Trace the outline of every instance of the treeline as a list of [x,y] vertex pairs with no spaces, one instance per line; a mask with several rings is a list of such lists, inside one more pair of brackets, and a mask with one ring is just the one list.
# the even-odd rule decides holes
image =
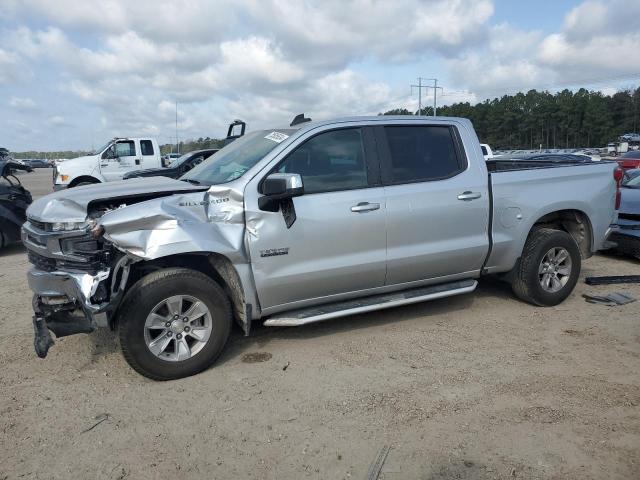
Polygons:
[[[530,90],[530,92],[504,96],[473,105],[467,102],[438,107],[437,116],[451,116],[468,118],[472,121],[482,143],[489,143],[493,149],[524,149],[547,148],[568,148],[601,147],[614,140],[624,133],[637,132],[640,121],[640,88],[633,90],[620,91],[610,96],[605,95],[601,92],[582,89],[575,92],[566,89],[555,94],[545,91]],[[384,113],[384,115],[407,115],[418,114],[404,109],[395,109]],[[423,108],[423,115],[432,115],[433,111],[432,107]]]
[[66,159],[75,158],[81,156],[88,155],[90,152],[80,151],[54,151],[50,152],[34,151],[27,151],[23,152],[10,152],[10,156],[16,159],[41,159],[45,160],[52,159]]

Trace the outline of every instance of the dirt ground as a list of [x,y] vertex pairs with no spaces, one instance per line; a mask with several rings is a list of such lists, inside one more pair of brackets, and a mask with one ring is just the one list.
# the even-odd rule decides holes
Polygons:
[[[245,338],[236,329],[220,361],[206,372],[180,381],[157,383],[139,376],[123,361],[114,335],[106,332],[59,339],[46,360],[38,359],[33,350],[30,295],[25,276],[29,266],[23,247],[15,246],[0,254],[0,479],[153,479],[172,478],[363,479],[382,446],[390,446],[380,479],[527,479],[531,478],[606,479],[640,479],[640,301],[616,308],[586,303],[580,294],[624,291],[640,299],[640,285],[588,286],[581,282],[566,303],[554,308],[536,308],[514,299],[507,285],[485,279],[473,294],[340,319],[300,328],[266,328],[256,324],[253,335]],[[640,274],[639,261],[598,255],[584,262],[583,275]],[[50,170],[21,177],[35,192],[47,192]]]

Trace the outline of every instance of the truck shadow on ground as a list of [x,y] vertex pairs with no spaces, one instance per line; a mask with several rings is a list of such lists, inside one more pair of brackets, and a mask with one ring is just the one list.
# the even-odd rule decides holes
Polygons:
[[[244,354],[258,350],[268,350],[270,342],[283,340],[300,341],[340,334],[346,332],[376,328],[405,323],[415,325],[416,321],[433,323],[441,321],[443,317],[470,308],[477,302],[498,300],[508,302],[521,302],[514,297],[509,285],[489,277],[481,280],[476,290],[468,294],[446,298],[344,317],[297,327],[264,327],[261,320],[253,322],[250,336],[245,336],[238,325],[234,324],[228,343],[220,358],[216,362],[213,368],[238,361]],[[91,357],[84,368],[96,363],[102,357],[118,353],[119,349],[116,332],[99,329],[88,336]],[[527,304],[521,303],[526,308]]]
[[[26,254],[26,248],[20,243],[15,243],[0,249],[0,258],[14,256],[12,255]],[[26,261],[26,256],[25,259]]]
[[487,278],[480,281],[476,291],[468,294],[408,305],[343,317],[297,327],[265,327],[261,321],[253,321],[251,333],[247,338],[236,324],[224,352],[215,364],[219,366],[230,361],[234,361],[248,351],[267,348],[270,343],[276,340],[289,340],[296,341],[335,335],[349,331],[374,328],[397,324],[414,322],[418,320],[433,323],[441,320],[443,315],[449,315],[473,307],[474,303],[489,299],[518,302],[511,292],[510,285],[492,278]]

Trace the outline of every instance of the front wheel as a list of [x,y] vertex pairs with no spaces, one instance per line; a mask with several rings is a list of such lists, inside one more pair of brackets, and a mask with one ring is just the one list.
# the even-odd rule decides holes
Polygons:
[[573,290],[577,282],[581,268],[581,257],[577,244],[569,234],[563,231],[546,228],[540,228],[532,231],[526,241],[519,264],[516,267],[515,276],[512,282],[512,289],[519,298],[527,302],[541,306],[554,306],[565,300]]
[[140,280],[133,286],[125,298],[118,314],[119,336],[124,357],[131,367],[144,376],[156,380],[168,380],[181,378],[196,374],[212,365],[221,353],[228,338],[231,327],[232,317],[230,302],[221,287],[210,278],[197,271],[180,268],[171,268],[151,273]]

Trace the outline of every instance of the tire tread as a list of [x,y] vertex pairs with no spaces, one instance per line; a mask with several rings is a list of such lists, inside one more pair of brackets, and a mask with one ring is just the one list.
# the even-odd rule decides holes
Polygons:
[[547,306],[549,305],[539,300],[532,290],[532,286],[527,277],[533,267],[537,272],[539,259],[536,253],[540,246],[551,238],[559,233],[568,235],[565,231],[544,227],[537,227],[532,230],[526,240],[521,257],[516,267],[515,274],[511,283],[512,289],[517,297],[526,302],[539,306]]

